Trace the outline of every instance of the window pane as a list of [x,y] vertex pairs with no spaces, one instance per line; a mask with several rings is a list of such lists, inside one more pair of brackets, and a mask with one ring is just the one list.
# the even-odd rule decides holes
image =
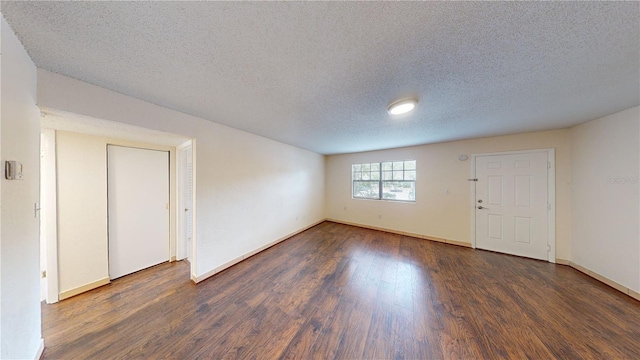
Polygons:
[[404,161],[404,170],[415,170],[416,168],[416,162],[415,160],[411,160],[409,161]]
[[379,181],[353,181],[353,197],[364,198],[370,198],[379,199]]
[[415,182],[411,181],[388,181],[383,183],[383,199],[394,200],[411,201],[415,201]]
[[405,160],[403,161],[390,161],[378,163],[352,164],[352,194],[354,198],[379,199],[382,192],[382,199],[388,200],[409,201],[415,201],[415,192],[417,172],[417,164],[416,160]]

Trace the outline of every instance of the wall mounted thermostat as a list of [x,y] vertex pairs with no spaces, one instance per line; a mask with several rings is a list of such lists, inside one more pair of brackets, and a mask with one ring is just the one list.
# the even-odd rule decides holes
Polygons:
[[22,180],[23,178],[23,167],[22,163],[15,161],[6,161],[5,164],[5,178],[8,180]]

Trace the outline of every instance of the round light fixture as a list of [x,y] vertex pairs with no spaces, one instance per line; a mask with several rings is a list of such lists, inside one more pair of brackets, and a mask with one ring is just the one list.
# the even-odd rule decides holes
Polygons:
[[404,114],[413,110],[418,102],[418,100],[414,98],[410,98],[406,99],[402,99],[395,101],[388,105],[387,110],[389,114],[394,115]]

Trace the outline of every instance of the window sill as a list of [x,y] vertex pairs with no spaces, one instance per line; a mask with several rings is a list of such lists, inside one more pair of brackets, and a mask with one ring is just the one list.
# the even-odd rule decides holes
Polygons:
[[406,200],[402,200],[384,199],[380,199],[364,198],[352,197],[352,200],[358,200],[373,201],[390,202],[408,204],[416,204],[416,201]]

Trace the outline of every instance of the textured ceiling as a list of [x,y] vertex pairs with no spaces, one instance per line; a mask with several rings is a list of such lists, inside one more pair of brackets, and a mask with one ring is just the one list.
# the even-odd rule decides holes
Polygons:
[[[2,2],[2,13],[18,35],[37,66],[163,106],[327,155],[537,130],[563,128],[640,104],[640,2],[331,2]],[[420,97],[418,108],[409,115],[393,118],[386,113],[386,104],[407,94]]]

